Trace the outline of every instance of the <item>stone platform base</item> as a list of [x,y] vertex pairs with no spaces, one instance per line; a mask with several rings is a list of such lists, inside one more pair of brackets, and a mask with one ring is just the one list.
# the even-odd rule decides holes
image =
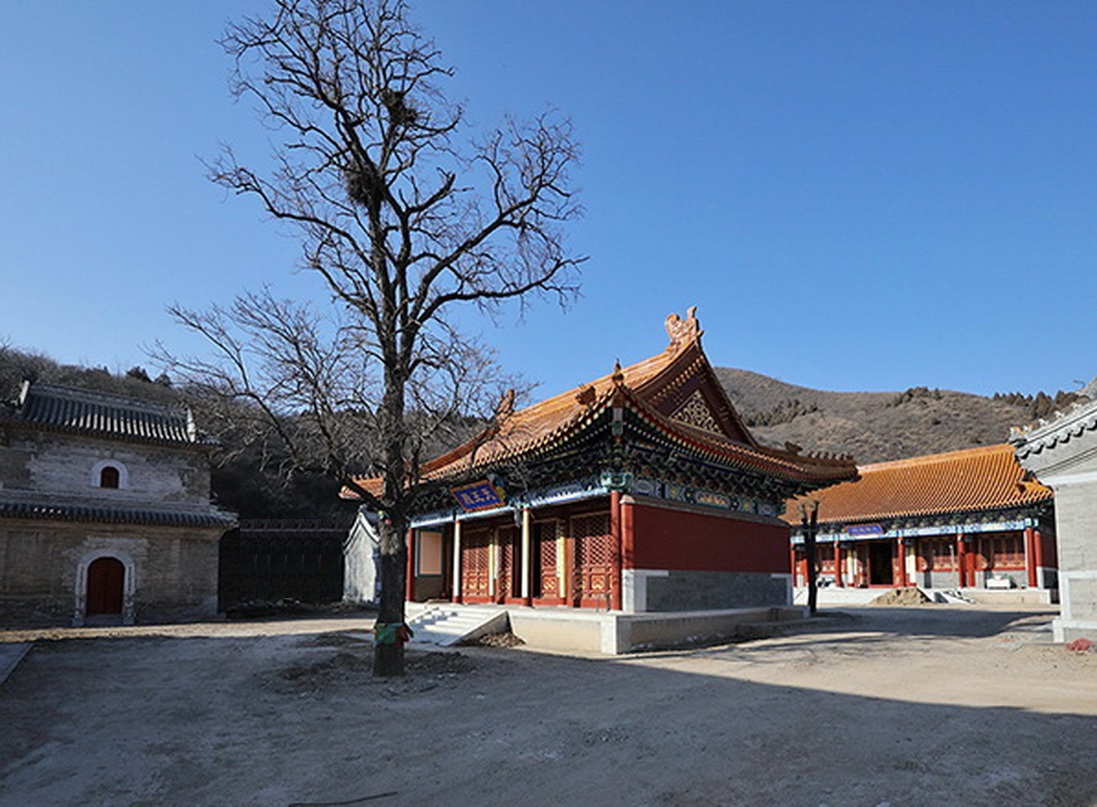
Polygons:
[[507,611],[511,631],[533,649],[590,652],[614,655],[643,650],[658,649],[746,636],[754,637],[764,633],[763,627],[804,618],[804,609],[797,607],[774,607],[636,614],[598,612],[570,609],[509,607]]

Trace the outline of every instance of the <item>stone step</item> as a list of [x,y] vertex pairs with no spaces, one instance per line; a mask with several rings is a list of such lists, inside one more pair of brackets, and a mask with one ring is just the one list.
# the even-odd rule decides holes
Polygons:
[[450,605],[432,605],[416,607],[409,603],[407,622],[413,633],[410,643],[417,645],[428,644],[446,647],[451,646],[467,638],[500,629],[506,621],[506,613],[504,609],[461,608]]

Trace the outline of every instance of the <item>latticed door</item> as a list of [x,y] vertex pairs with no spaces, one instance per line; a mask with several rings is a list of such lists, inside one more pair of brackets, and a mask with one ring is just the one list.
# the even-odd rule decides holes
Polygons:
[[537,561],[536,568],[537,579],[535,585],[534,596],[548,599],[555,599],[561,597],[559,582],[557,559],[557,521],[534,524],[534,537],[535,541],[534,550]]
[[520,564],[518,554],[518,531],[514,528],[503,528],[498,530],[498,538],[500,550],[500,567],[498,573],[498,584],[497,589],[499,601],[521,596],[520,573]]
[[610,530],[610,518],[608,512],[571,518],[571,534],[575,542],[575,587],[574,598],[577,604],[584,607],[609,607],[612,593],[616,591],[619,584],[617,568],[617,547]]
[[461,538],[461,565],[462,597],[466,599],[473,598],[490,598],[490,536],[487,531],[469,533]]

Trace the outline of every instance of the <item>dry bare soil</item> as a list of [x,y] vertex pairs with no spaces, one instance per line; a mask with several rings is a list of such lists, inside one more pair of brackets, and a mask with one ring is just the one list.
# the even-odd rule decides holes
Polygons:
[[[7,805],[657,805],[1094,805],[1097,797],[1097,653],[1074,654],[1050,643],[1047,612],[1025,606],[968,608],[928,605],[910,608],[867,608],[833,615],[798,632],[742,644],[613,658],[549,655],[524,649],[468,648],[449,654],[414,652],[405,680],[376,680],[370,674],[370,648],[361,637],[363,622],[346,619],[50,632],[0,688],[0,804]],[[9,632],[0,641],[26,640],[29,635]]]

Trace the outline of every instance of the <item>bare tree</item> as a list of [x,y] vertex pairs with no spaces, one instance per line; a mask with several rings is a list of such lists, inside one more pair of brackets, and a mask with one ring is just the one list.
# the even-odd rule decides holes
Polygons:
[[[322,279],[334,305],[322,315],[264,291],[243,296],[230,308],[198,312],[174,308],[178,321],[211,340],[216,359],[170,361],[175,375],[253,402],[255,415],[276,427],[300,467],[318,467],[350,486],[381,515],[381,625],[403,624],[407,530],[419,483],[417,473],[424,436],[462,410],[470,392],[490,385],[492,376],[481,347],[462,336],[451,318],[455,306],[468,302],[491,314],[505,301],[545,294],[566,303],[576,291],[580,257],[570,254],[562,239],[562,224],[580,213],[568,180],[579,153],[569,124],[550,111],[524,122],[509,118],[496,130],[466,137],[462,106],[447,101],[442,86],[451,74],[434,45],[409,20],[401,0],[276,0],[270,15],[230,25],[221,44],[234,59],[233,93],[256,100],[265,123],[281,138],[268,171],[249,168],[228,147],[210,167],[211,179],[232,192],[255,197],[272,218],[295,226],[302,239],[302,264]],[[402,644],[377,644],[374,672],[388,676],[403,673]],[[357,486],[355,478],[368,473],[381,477],[380,488]]]

